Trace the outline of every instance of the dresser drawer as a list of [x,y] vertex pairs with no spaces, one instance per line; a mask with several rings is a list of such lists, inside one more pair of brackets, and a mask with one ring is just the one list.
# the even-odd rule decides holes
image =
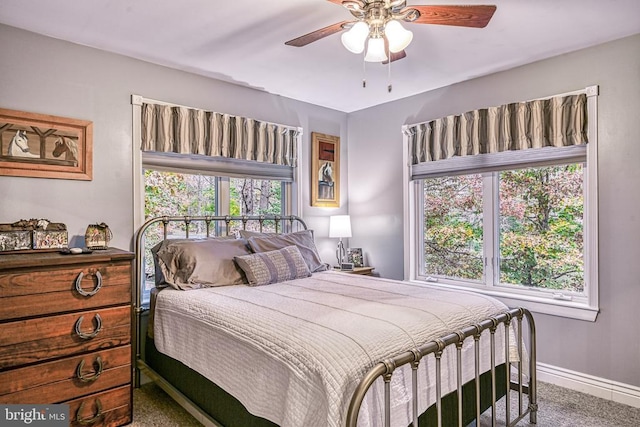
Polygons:
[[115,262],[113,263],[91,263],[57,267],[7,270],[0,275],[0,296],[2,300],[0,307],[0,321],[44,315],[65,311],[83,310],[103,306],[129,303],[131,292],[131,262]]
[[128,345],[82,355],[6,371],[0,371],[0,403],[7,404],[13,404],[29,402],[34,404],[55,403],[65,401],[130,383],[132,373],[131,366],[131,346]]
[[132,419],[131,394],[132,393],[131,386],[124,386],[119,388],[78,399],[66,402],[69,404],[70,427],[109,427],[118,426],[130,423]]
[[[121,345],[130,344],[131,336],[131,307],[127,306],[107,308],[53,316],[0,323],[0,369],[34,363],[66,356],[98,350]],[[51,301],[52,305],[56,305],[56,301]]]

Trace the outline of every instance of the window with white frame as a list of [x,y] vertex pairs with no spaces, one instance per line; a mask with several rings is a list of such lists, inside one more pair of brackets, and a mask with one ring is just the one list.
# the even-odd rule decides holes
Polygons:
[[582,162],[558,165],[517,169],[488,173],[440,177],[421,180],[424,203],[424,230],[421,241],[423,246],[420,276],[428,279],[438,277],[509,287],[513,289],[548,291],[571,298],[584,296],[584,170]]
[[[597,134],[595,130],[596,87],[588,97],[583,95],[584,105],[575,111],[547,111],[554,121],[545,132],[548,141],[541,146],[517,145],[496,136],[500,131],[506,137],[528,133],[516,125],[505,132],[503,119],[498,132],[487,132],[494,141],[482,141],[482,131],[479,140],[480,144],[509,147],[492,151],[475,145],[475,141],[459,141],[460,124],[449,118],[405,128],[410,166],[407,173],[409,181],[407,238],[412,256],[408,266],[408,278],[479,291],[500,297],[509,305],[521,305],[536,311],[594,321],[598,309],[597,254]],[[554,132],[560,127],[570,129],[581,128],[569,137]],[[563,115],[573,122],[567,126],[556,119]],[[520,107],[504,106],[503,112],[512,113]],[[557,104],[566,103],[566,97],[550,98]],[[480,126],[467,116],[466,127]],[[553,138],[565,139],[560,143],[554,142]],[[482,126],[492,129],[485,121]]]
[[[287,195],[291,193],[293,183],[274,179],[264,179],[249,177],[228,177],[182,171],[178,167],[173,170],[157,170],[150,167],[144,169],[144,202],[145,220],[161,216],[209,216],[220,215],[243,216],[274,215],[293,215]],[[194,223],[193,227],[203,226],[206,224]],[[264,225],[269,227],[268,220]],[[248,228],[254,224],[247,224]]]

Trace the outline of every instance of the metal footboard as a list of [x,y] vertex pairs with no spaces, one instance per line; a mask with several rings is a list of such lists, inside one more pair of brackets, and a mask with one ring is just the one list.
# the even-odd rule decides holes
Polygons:
[[[442,427],[442,392],[441,359],[444,350],[451,345],[456,347],[456,361],[458,426],[463,427],[462,370],[462,346],[466,339],[474,339],[475,391],[476,425],[480,426],[481,407],[480,398],[480,338],[483,332],[488,330],[490,335],[491,415],[491,425],[496,426],[496,398],[497,394],[495,333],[500,326],[504,327],[504,351],[506,361],[510,360],[509,328],[515,320],[518,360],[514,363],[517,367],[517,381],[513,383],[511,377],[511,363],[506,363],[505,425],[514,426],[528,414],[531,423],[537,424],[537,406],[536,347],[535,325],[531,312],[522,308],[516,308],[503,313],[405,352],[393,358],[380,362],[369,371],[356,388],[350,403],[347,416],[347,427],[356,427],[358,414],[366,393],[376,380],[382,376],[384,383],[384,419],[386,427],[391,426],[391,379],[395,370],[401,366],[411,363],[412,379],[413,427],[418,427],[418,376],[417,371],[422,359],[429,355],[434,355],[436,366],[436,407],[438,427]],[[523,346],[523,318],[527,319],[528,331],[529,378],[526,386],[523,379],[523,358],[525,354]],[[512,417],[510,405],[510,393],[513,388],[518,394],[518,403],[517,416]],[[528,406],[523,408],[523,396],[526,390],[528,394]]]

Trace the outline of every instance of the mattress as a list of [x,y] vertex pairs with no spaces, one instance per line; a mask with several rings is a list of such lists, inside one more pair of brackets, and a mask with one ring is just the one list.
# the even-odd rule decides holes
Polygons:
[[[157,295],[154,316],[154,342],[160,352],[181,362],[210,380],[235,397],[253,414],[267,419],[283,427],[306,426],[343,426],[352,393],[363,375],[378,362],[506,310],[506,306],[493,298],[470,292],[444,290],[431,285],[410,283],[329,271],[314,274],[310,277],[260,287],[232,286],[182,291],[167,289]],[[411,413],[411,370],[408,365],[397,369],[392,378],[392,419],[395,425],[409,425]],[[383,385],[380,379],[367,393],[358,417],[358,426],[383,426]],[[419,411],[423,411],[435,401],[435,362],[430,356],[423,360],[418,371],[420,396]],[[443,394],[455,389],[455,349],[446,349],[443,356]],[[473,340],[468,339],[463,347],[463,382],[474,378]],[[481,371],[490,370],[489,335],[484,333],[481,339]],[[499,327],[496,334],[496,349],[503,349],[504,328]],[[496,365],[504,363],[504,351],[496,350]]]

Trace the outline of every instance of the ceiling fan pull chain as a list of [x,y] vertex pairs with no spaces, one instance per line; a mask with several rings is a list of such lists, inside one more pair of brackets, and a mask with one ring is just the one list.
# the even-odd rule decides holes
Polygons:
[[365,88],[366,88],[366,62],[364,59],[364,53],[363,55],[363,74],[362,87]]
[[388,50],[388,59],[389,57],[388,64],[388,91],[389,93],[392,91],[391,72],[391,65],[392,61],[391,54],[390,50]]

